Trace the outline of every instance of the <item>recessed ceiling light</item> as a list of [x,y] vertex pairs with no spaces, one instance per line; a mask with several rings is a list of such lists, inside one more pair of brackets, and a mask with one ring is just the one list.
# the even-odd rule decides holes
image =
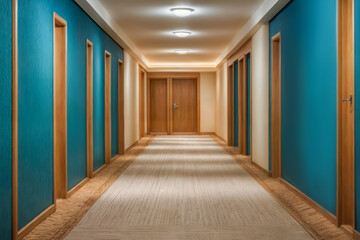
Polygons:
[[190,15],[194,10],[195,9],[189,8],[173,8],[169,10],[172,12],[177,16],[180,17],[186,17]]
[[189,52],[189,50],[176,50],[174,51],[178,54],[182,54],[181,55],[185,54]]
[[188,35],[191,35],[191,32],[187,31],[176,31],[172,33],[178,37],[183,38],[190,36]]

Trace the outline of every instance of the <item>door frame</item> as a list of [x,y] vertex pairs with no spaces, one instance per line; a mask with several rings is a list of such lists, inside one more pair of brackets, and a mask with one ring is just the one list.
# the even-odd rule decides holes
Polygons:
[[86,98],[86,112],[87,134],[87,177],[92,178],[93,176],[93,43],[89,40],[87,38],[86,43]]
[[[251,143],[252,130],[251,123],[252,118],[251,115],[252,102],[251,99],[251,84],[250,87],[250,91],[248,94],[247,82],[248,71],[247,58],[251,56],[251,49],[250,51],[245,52],[243,56],[238,60],[238,91],[239,99],[238,97],[239,117],[239,138],[238,136],[239,142],[239,154],[242,155],[247,156],[247,147],[250,143],[250,157],[251,155],[252,148]],[[247,111],[248,99],[248,95],[249,93],[250,105],[250,113]],[[247,132],[247,128],[248,124],[250,125],[250,133]],[[248,121],[248,115],[250,114],[250,124]],[[248,143],[248,133],[251,141]],[[250,83],[251,81],[251,70],[250,72]]]
[[[336,217],[338,226],[344,226],[354,229],[355,225],[355,135],[354,131],[355,123],[354,105],[355,97],[355,88],[354,84],[355,78],[355,40],[354,17],[354,0],[338,0],[338,82],[337,111],[337,188],[337,212]],[[343,99],[349,99],[351,95],[353,100],[344,102]],[[345,124],[346,128],[343,127]]]
[[152,134],[151,131],[150,108],[150,95],[149,88],[151,79],[167,79],[167,110],[168,108],[167,115],[168,116],[167,123],[167,134],[170,135],[178,135],[172,131],[173,127],[172,114],[173,111],[172,106],[172,79],[196,79],[197,84],[197,131],[194,133],[184,133],[187,135],[191,135],[200,134],[200,73],[195,73],[163,72],[148,72],[147,75],[147,114],[147,124],[148,134]]
[[125,153],[125,138],[124,129],[125,125],[124,124],[125,120],[124,107],[124,63],[122,60],[118,59],[118,154],[120,155],[124,155]]
[[[281,178],[281,33],[279,32],[271,38],[271,87],[270,104],[271,108],[270,117],[270,132],[271,130],[270,138],[271,162],[272,178]],[[279,66],[275,67],[274,62],[278,62]],[[275,78],[279,78],[277,82],[275,82]],[[278,128],[277,132],[273,131]],[[276,47],[278,51],[274,51]],[[278,88],[274,88],[275,85]],[[276,118],[279,121],[275,121]],[[277,108],[274,107],[276,104]]]
[[145,102],[146,96],[146,92],[145,88],[146,84],[146,76],[147,74],[145,69],[140,66],[139,69],[139,139],[140,139],[146,135],[145,120],[146,119],[145,114],[145,108],[146,104]]
[[105,164],[110,164],[111,160],[111,76],[111,62],[112,60],[111,53],[106,50],[104,52],[104,143],[105,147],[104,148],[105,154],[104,159],[105,157]]
[[[233,95],[234,87],[233,83],[234,79],[233,78],[234,74],[233,63],[237,60],[240,62],[241,59],[245,59],[246,55],[251,55],[252,49],[252,42],[250,38],[242,47],[241,47],[230,57],[229,57],[227,61],[228,71],[227,70],[228,75],[227,79],[228,89],[228,97],[227,101],[228,101],[227,107],[228,117],[228,146],[234,146],[234,112],[233,114],[234,108],[233,102],[234,100],[234,93]],[[238,79],[239,89],[240,91],[240,72],[239,70]],[[239,141],[240,139],[240,124],[239,127],[239,131],[238,133],[239,137]],[[242,73],[246,74],[247,70],[245,69]],[[240,94],[239,96],[239,108],[240,106]],[[250,142],[251,140],[251,131],[250,129]],[[239,154],[241,154],[240,149],[239,147]],[[238,68],[240,70],[239,66],[241,65],[239,63]],[[239,121],[241,116],[239,115]],[[251,115],[250,118],[251,120]],[[239,113],[240,114],[240,110]]]
[[53,101],[54,107],[53,112],[54,138],[54,157],[53,162],[54,162],[53,166],[54,170],[54,203],[56,203],[56,199],[58,199],[58,190],[59,192],[57,177],[56,159],[55,157],[56,153],[55,148],[56,150],[56,144],[55,140],[57,134],[55,121],[56,97],[55,95],[56,91],[56,86],[55,82],[56,76],[56,42],[56,24],[58,24],[65,28],[65,75],[64,73],[65,79],[65,118],[65,160],[64,173],[63,171],[64,177],[64,184],[61,194],[60,192],[60,197],[65,199],[68,191],[67,188],[67,23],[64,19],[54,12],[53,15],[53,52],[54,50],[53,57],[53,64],[54,70],[53,83],[54,92]]

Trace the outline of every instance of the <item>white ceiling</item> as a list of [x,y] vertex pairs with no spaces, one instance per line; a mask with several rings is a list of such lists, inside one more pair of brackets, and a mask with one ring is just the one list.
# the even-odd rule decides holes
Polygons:
[[[229,47],[238,34],[260,6],[264,2],[270,0],[96,0],[111,17],[133,43],[146,60],[147,64],[154,67],[159,66],[178,66],[191,64],[195,66],[213,66],[217,64],[225,49]],[[184,18],[180,18],[175,15],[169,10],[174,7],[190,7],[196,10],[188,17]],[[176,30],[187,30],[194,33],[187,38],[178,38],[171,33]],[[180,55],[173,52],[177,49],[187,49],[191,52],[185,55]]]

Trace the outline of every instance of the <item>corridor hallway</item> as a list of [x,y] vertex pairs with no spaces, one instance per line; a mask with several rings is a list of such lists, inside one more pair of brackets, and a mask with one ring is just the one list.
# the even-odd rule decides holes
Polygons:
[[158,136],[117,179],[112,185],[100,198],[65,239],[125,239],[129,240],[138,239],[224,239],[313,239],[271,195],[227,152],[209,136]]

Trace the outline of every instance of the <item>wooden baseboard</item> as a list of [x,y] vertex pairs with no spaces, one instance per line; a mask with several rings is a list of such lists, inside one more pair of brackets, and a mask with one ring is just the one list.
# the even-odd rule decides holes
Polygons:
[[117,155],[112,158],[111,157],[111,162],[115,161],[116,159],[120,157],[120,155],[118,153]]
[[93,173],[93,177],[95,177],[97,175],[107,167],[106,163],[105,165],[104,165],[97,170]]
[[214,136],[218,138],[222,141],[227,145],[227,141],[223,139],[223,138],[219,136],[215,133]]
[[272,176],[272,175],[271,171],[268,171],[266,170],[256,163],[252,161],[251,162],[252,166],[253,165],[260,170],[265,174],[270,177]]
[[285,180],[281,178],[280,177],[280,182],[284,184],[288,189],[294,192],[304,201],[312,207],[335,225],[336,225],[336,217],[310,198],[303,193],[295,187],[289,183]]
[[38,225],[43,221],[50,215],[56,211],[56,206],[57,205],[53,204],[45,210],[19,231],[18,230],[18,234],[17,239],[21,240],[22,239],[27,235]]
[[211,136],[212,135],[216,135],[215,132],[201,132],[200,135],[210,135]]
[[354,240],[360,240],[360,233],[358,231],[354,230],[353,236]]
[[89,179],[90,178],[86,178],[83,180],[69,191],[67,192],[66,197],[67,198],[69,198],[81,188],[87,183],[88,183]]
[[138,143],[140,141],[138,140],[136,141],[129,147],[125,150],[125,154],[126,153],[131,150],[131,148],[135,147]]

